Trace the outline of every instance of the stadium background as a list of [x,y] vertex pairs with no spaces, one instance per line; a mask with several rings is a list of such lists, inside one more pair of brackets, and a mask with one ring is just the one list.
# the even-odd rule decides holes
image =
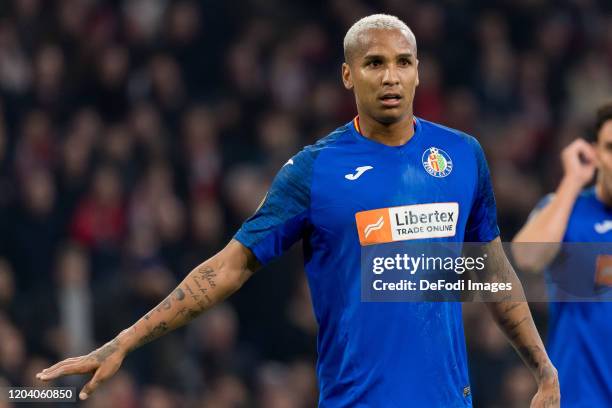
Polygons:
[[[84,353],[108,340],[155,305],[194,266],[219,250],[262,199],[274,173],[296,151],[354,117],[353,96],[340,85],[341,42],[346,29],[360,17],[379,10],[397,15],[411,26],[418,39],[421,83],[416,93],[415,114],[476,135],[486,150],[493,178],[503,239],[511,239],[539,197],[554,188],[559,176],[558,151],[572,139],[587,134],[594,107],[612,92],[612,2],[591,0],[423,1],[407,0],[293,1],[39,0],[0,0],[0,385],[39,386],[33,374],[57,359]],[[257,274],[232,299],[186,327],[134,352],[126,359],[123,370],[83,405],[94,407],[312,407],[316,404],[315,355],[315,326],[298,247],[293,251]],[[536,388],[531,377],[481,305],[465,305],[465,324],[475,407],[525,407]],[[546,305],[532,305],[541,332],[546,330]],[[83,385],[83,378],[73,378],[63,384]]]

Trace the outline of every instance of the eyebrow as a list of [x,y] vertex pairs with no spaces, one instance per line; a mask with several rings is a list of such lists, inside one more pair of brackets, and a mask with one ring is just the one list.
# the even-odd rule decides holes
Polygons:
[[406,52],[408,53],[403,53],[398,55],[398,58],[409,58],[413,57],[413,54],[410,52]]
[[[381,55],[375,54],[367,54],[364,56],[364,60],[384,59],[385,59],[385,57]],[[404,53],[398,54],[397,58],[409,58],[413,57],[413,54],[410,52],[406,52],[408,53]]]

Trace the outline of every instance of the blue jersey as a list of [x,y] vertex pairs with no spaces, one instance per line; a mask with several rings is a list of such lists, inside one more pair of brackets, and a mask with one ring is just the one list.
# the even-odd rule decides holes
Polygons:
[[[549,330],[547,342],[548,353],[559,374],[562,402],[562,407],[580,408],[585,407],[612,407],[612,303],[606,302],[591,303],[585,302],[556,302],[549,305]],[[563,241],[568,242],[612,242],[612,210],[597,199],[594,188],[586,190],[579,195],[571,213]],[[582,275],[583,282],[576,282],[577,285],[585,284],[592,287],[596,278],[596,264],[594,259],[589,259],[588,267],[574,271]],[[550,194],[538,204],[537,210],[550,202]]]
[[[287,162],[277,175],[262,205],[234,237],[251,250],[263,265],[279,255],[299,239],[303,239],[306,271],[316,318],[319,325],[317,370],[320,394],[319,407],[470,407],[471,401],[460,303],[367,303],[360,300],[360,261],[361,245],[411,239],[434,239],[444,241],[489,242],[498,236],[495,205],[488,168],[480,145],[472,136],[420,119],[415,119],[413,136],[405,145],[393,147],[370,140],[359,133],[356,120],[336,130],[314,145],[305,148]],[[401,208],[422,226],[445,223],[445,227],[429,234],[406,232],[391,235],[372,214],[398,212]]]

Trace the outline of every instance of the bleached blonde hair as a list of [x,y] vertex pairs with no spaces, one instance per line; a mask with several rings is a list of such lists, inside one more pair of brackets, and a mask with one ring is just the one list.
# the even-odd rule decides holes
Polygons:
[[385,14],[374,14],[362,18],[353,24],[346,33],[343,43],[345,62],[348,62],[352,53],[357,46],[361,35],[368,31],[373,29],[396,30],[401,31],[414,46],[416,51],[416,38],[410,28],[401,20],[396,16]]

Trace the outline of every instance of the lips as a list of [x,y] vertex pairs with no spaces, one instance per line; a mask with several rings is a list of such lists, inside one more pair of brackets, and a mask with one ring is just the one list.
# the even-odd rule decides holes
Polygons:
[[400,94],[396,93],[384,93],[379,99],[383,105],[383,106],[388,107],[394,107],[399,106],[402,97]]

